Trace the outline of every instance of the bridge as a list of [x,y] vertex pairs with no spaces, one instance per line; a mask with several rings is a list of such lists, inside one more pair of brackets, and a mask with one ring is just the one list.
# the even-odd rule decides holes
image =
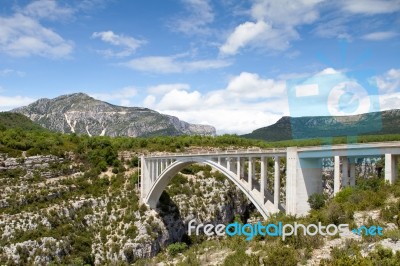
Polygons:
[[[322,193],[323,189],[322,174],[322,158],[333,158],[334,178],[334,195],[343,187],[355,185],[355,171],[356,159],[380,156],[384,156],[385,166],[384,177],[387,182],[394,183],[397,177],[397,160],[400,154],[400,142],[382,142],[380,143],[351,144],[304,147],[290,147],[283,149],[268,149],[232,150],[228,151],[154,155],[142,156],[140,162],[140,183],[141,201],[151,208],[155,208],[162,193],[173,176],[189,165],[196,163],[208,165],[223,174],[236,185],[249,199],[255,206],[263,217],[267,218],[269,214],[283,211],[289,214],[301,216],[307,214],[310,209],[308,202],[309,196],[315,193]],[[286,166],[285,187],[281,187],[281,173],[282,167],[280,163],[282,158],[286,159]],[[268,158],[273,159],[273,179],[268,177]],[[256,171],[256,163],[260,164],[260,169]],[[268,180],[273,180],[273,184],[268,184]],[[284,198],[280,197],[284,190]],[[267,185],[273,189],[267,189]]]

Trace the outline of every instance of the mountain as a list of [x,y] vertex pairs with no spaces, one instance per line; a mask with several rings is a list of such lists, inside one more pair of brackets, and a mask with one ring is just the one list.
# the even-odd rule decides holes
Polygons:
[[0,131],[12,128],[20,128],[24,130],[45,130],[44,128],[37,124],[33,122],[28,118],[25,116],[21,114],[8,112],[0,112]]
[[350,116],[322,116],[300,117],[293,117],[285,116],[278,120],[275,124],[254,130],[252,133],[242,135],[242,137],[270,141],[275,141],[296,139],[317,138],[340,136],[375,135],[386,134],[400,134],[400,110],[391,110],[379,112],[375,112]]
[[216,131],[214,127],[205,125],[190,124],[180,120],[177,117],[161,114],[153,110],[145,108],[116,106],[93,98],[83,93],[74,93],[76,94],[63,95],[53,99],[40,99],[30,105],[12,110],[11,112],[19,113],[24,115],[40,125],[48,129],[64,133],[69,133],[86,134],[92,136],[98,135],[115,136],[130,136],[134,137],[143,136],[170,135],[215,135]]

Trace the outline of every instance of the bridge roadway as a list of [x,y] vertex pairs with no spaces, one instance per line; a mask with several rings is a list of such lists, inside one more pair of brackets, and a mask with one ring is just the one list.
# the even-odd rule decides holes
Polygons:
[[[229,179],[236,184],[251,201],[265,218],[271,213],[282,211],[295,215],[306,215],[310,209],[308,202],[309,196],[315,193],[322,193],[322,158],[333,158],[334,166],[334,193],[338,192],[342,187],[355,185],[355,167],[356,159],[371,157],[384,156],[385,162],[385,180],[391,184],[397,179],[397,159],[400,154],[400,141],[375,143],[334,145],[303,147],[290,147],[283,149],[264,149],[230,150],[215,152],[181,153],[158,154],[141,157],[140,185],[141,193],[141,200],[151,208],[155,208],[162,192],[168,184],[171,178],[185,167],[194,163],[206,164],[221,172]],[[280,165],[281,158],[286,158],[286,187],[281,187],[280,176],[282,169]],[[268,184],[268,170],[268,157],[273,159],[273,186]],[[256,171],[256,163],[260,163],[260,170]]]

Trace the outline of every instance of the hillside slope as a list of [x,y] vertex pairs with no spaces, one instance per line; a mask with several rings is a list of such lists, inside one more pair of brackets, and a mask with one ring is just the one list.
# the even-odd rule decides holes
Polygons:
[[351,116],[343,116],[339,117],[327,116],[297,117],[291,117],[285,116],[272,125],[254,130],[252,133],[242,135],[242,137],[270,141],[275,141],[297,139],[317,138],[341,136],[348,136],[367,135],[372,134],[376,135],[385,134],[400,134],[400,110],[390,110],[388,111],[376,112]]
[[44,128],[37,124],[31,121],[30,119],[23,115],[18,113],[4,112],[0,112],[0,130],[4,130],[12,128],[20,128],[24,130],[45,130]]

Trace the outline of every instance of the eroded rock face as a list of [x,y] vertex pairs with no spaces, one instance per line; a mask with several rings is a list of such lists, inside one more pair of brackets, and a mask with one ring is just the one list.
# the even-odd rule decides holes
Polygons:
[[[6,263],[46,265],[52,262],[64,262],[69,255],[74,254],[73,242],[84,238],[92,262],[97,265],[103,265],[123,263],[132,263],[138,259],[152,257],[171,243],[184,240],[188,231],[187,224],[193,219],[200,223],[209,224],[228,223],[237,215],[241,216],[250,209],[249,201],[231,181],[212,176],[206,177],[202,172],[184,175],[187,181],[185,184],[174,183],[169,185],[167,189],[168,199],[155,210],[148,209],[134,200],[139,198],[139,189],[129,185],[131,174],[138,170],[125,165],[128,170],[118,177],[107,172],[101,174],[98,179],[111,181],[101,193],[94,195],[83,190],[83,173],[74,173],[64,176],[56,175],[49,177],[43,175],[49,171],[49,166],[56,164],[73,165],[74,156],[68,156],[64,159],[53,156],[37,156],[13,158],[0,154],[0,160],[4,165],[5,171],[22,168],[26,170],[21,172],[15,177],[3,177],[0,205],[0,263]],[[28,177],[29,168],[47,178],[34,179]],[[129,161],[134,154],[128,152],[124,152],[119,155]],[[32,208],[37,200],[43,203],[37,208]],[[12,211],[13,206],[21,208]]]
[[172,116],[161,114],[153,110],[145,108],[116,106],[108,103],[97,100],[83,93],[74,93],[76,94],[65,95],[52,99],[41,99],[27,106],[11,110],[14,112],[20,113],[28,117],[42,126],[48,129],[64,133],[71,133],[86,134],[92,136],[129,136],[133,137],[159,135],[215,135],[216,131],[214,127],[207,125],[203,125],[191,124]]

